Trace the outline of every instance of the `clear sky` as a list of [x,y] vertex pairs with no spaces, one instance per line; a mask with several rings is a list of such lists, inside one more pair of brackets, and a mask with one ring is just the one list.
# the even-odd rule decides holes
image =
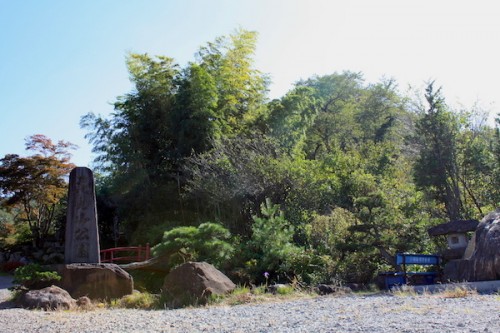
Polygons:
[[193,59],[199,47],[219,36],[229,34],[239,27],[260,33],[255,57],[257,69],[270,74],[272,81],[270,98],[280,97],[299,79],[346,70],[364,72],[367,82],[375,82],[383,76],[395,78],[403,92],[409,85],[422,88],[426,80],[433,79],[441,86],[449,104],[471,107],[477,100],[493,114],[500,113],[499,79],[500,75],[500,8],[496,1],[428,0],[411,1],[402,0],[161,0],[0,0],[0,158],[9,153],[24,155],[24,139],[33,134],[44,134],[54,140],[66,140],[81,146],[74,154],[73,162],[82,166],[88,166],[92,159],[89,146],[79,125],[80,116],[90,112],[106,115],[113,111],[112,104],[117,97],[132,90],[124,60],[128,52],[166,55],[175,59],[182,66]]

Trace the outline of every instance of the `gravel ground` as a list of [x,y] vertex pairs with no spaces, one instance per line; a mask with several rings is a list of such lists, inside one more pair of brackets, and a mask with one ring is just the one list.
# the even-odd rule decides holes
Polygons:
[[[232,306],[219,306],[191,309],[147,311],[142,310],[104,309],[89,311],[56,311],[52,312],[32,311],[4,306],[0,307],[0,332],[163,332],[496,332],[500,332],[500,295],[478,295],[465,298],[444,298],[438,295],[426,296],[398,296],[388,295],[366,296],[353,295],[338,297],[322,297],[282,302]],[[7,295],[0,291],[0,295]]]

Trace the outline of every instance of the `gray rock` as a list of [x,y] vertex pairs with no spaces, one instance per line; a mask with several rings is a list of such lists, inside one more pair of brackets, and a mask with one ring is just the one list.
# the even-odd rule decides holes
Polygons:
[[317,284],[317,290],[318,294],[322,295],[335,294],[344,294],[351,293],[352,289],[348,287],[344,287],[340,286],[323,284],[319,284],[318,286]]
[[220,295],[228,293],[234,290],[236,286],[228,277],[218,270],[213,265],[203,262],[190,262],[180,265],[169,273],[164,280],[163,291],[164,296],[168,299],[168,306],[175,307],[191,304],[204,304],[209,299],[210,295]]
[[33,290],[29,291],[20,297],[19,303],[22,307],[30,309],[59,310],[66,310],[74,308],[76,305],[76,300],[72,298],[68,292],[56,286],[53,286],[38,290]]
[[453,260],[446,264],[444,271],[445,278],[452,281],[481,281],[496,280],[500,279],[500,208],[498,210],[487,215],[481,222],[475,231],[474,244],[474,251],[469,259],[459,260]]
[[85,297],[87,296],[82,296],[76,300],[76,305],[81,309],[91,309],[92,307],[92,303],[90,299],[91,298]]
[[133,280],[130,275],[116,264],[70,264],[68,265],[54,265],[55,268],[62,278],[56,284],[69,292],[75,298],[86,296],[92,299],[109,299],[120,298],[133,292]]

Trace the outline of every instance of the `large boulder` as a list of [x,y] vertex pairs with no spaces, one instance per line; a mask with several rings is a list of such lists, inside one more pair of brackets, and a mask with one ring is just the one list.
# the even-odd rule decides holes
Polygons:
[[77,306],[76,300],[72,298],[68,292],[56,286],[52,286],[38,290],[33,290],[29,291],[22,295],[19,299],[19,303],[21,307],[32,309],[57,310],[68,310],[73,308]]
[[204,304],[211,295],[220,295],[228,293],[234,290],[236,286],[228,277],[218,270],[213,265],[203,262],[188,262],[179,266],[170,272],[165,278],[163,288],[163,293],[167,300],[168,306],[175,307],[191,304]]
[[485,216],[477,228],[471,244],[469,244],[472,250],[465,251],[473,254],[467,255],[465,260],[451,260],[445,267],[444,272],[445,278],[455,281],[477,281],[500,280],[500,208],[495,211]]
[[78,264],[57,265],[56,270],[62,276],[61,280],[57,282],[57,285],[66,290],[75,298],[86,296],[92,299],[109,299],[120,298],[133,292],[133,280],[130,275],[116,264],[93,264],[82,263]]

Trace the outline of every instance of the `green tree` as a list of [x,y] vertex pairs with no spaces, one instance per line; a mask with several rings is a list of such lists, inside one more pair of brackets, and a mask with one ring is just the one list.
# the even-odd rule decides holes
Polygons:
[[268,197],[277,202],[283,202],[287,192],[289,180],[290,180],[282,162],[278,157],[280,153],[274,141],[261,135],[243,135],[239,137],[224,139],[216,143],[211,151],[190,158],[186,166],[186,174],[190,174],[186,188],[190,197],[198,202],[201,214],[220,221],[234,233],[248,236],[254,212],[259,210],[260,204]]
[[176,126],[173,128],[174,136],[176,140],[174,145],[179,157],[185,157],[189,156],[193,153],[201,153],[210,149],[213,141],[221,138],[222,134],[222,130],[220,120],[217,113],[218,97],[214,78],[209,74],[205,68],[197,64],[191,64],[182,77],[177,96],[177,100],[173,123]]
[[464,210],[466,215],[480,219],[488,212],[495,209],[498,205],[499,199],[498,192],[495,179],[495,168],[498,162],[495,158],[495,131],[480,120],[482,117],[473,111],[471,112],[462,112],[462,124],[460,134],[457,138],[457,162],[459,169],[459,179],[462,190],[463,202]]
[[269,128],[269,135],[277,139],[280,145],[285,152],[290,155],[302,154],[307,136],[307,132],[314,122],[318,113],[318,109],[317,104],[313,95],[314,91],[311,87],[299,86],[286,94],[283,98],[274,100],[268,104],[269,114],[266,123]]
[[130,54],[127,61],[130,78],[135,87],[133,91],[119,98],[115,105],[115,111],[109,118],[88,114],[81,119],[81,126],[89,131],[87,137],[94,146],[94,150],[98,155],[96,162],[103,175],[109,178],[110,192],[119,207],[117,213],[125,220],[129,235],[139,228],[145,230],[161,221],[170,221],[172,226],[192,223],[199,219],[196,206],[198,202],[189,202],[182,194],[186,181],[185,160],[193,154],[201,154],[212,148],[215,142],[238,133],[251,132],[251,127],[262,117],[267,84],[266,77],[252,67],[256,38],[256,33],[240,30],[228,37],[221,37],[201,48],[197,56],[197,61],[182,69],[170,58],[162,56],[153,57],[146,54]]
[[15,218],[17,222],[27,222],[30,228],[34,245],[42,246],[46,238],[52,230],[60,200],[66,195],[67,191],[66,177],[74,166],[70,161],[70,154],[68,150],[76,147],[68,142],[61,141],[54,143],[46,136],[38,134],[30,137],[26,140],[26,149],[37,153],[31,156],[23,157],[10,153],[0,160],[0,188],[5,206],[12,208],[16,208],[19,213]]
[[228,230],[221,225],[216,223],[207,222],[201,224],[197,227],[191,226],[174,228],[164,233],[162,241],[152,249],[155,256],[168,256],[169,266],[173,266],[187,260],[198,261],[207,261],[217,267],[221,268],[231,257],[234,251],[234,247],[231,243],[231,235]]
[[301,250],[293,244],[294,227],[284,218],[284,212],[280,210],[279,205],[275,205],[268,199],[261,204],[261,212],[262,216],[253,216],[254,222],[252,226],[252,236],[250,242],[250,248],[253,249],[258,269],[262,271],[267,271],[286,272],[290,270],[289,263],[289,258]]
[[5,209],[3,208],[0,202],[0,249],[7,245],[12,245],[15,235],[16,231],[15,225],[14,214],[10,213]]
[[420,150],[419,155],[415,163],[415,181],[418,186],[423,189],[434,199],[439,203],[443,204],[447,217],[452,220],[457,220],[463,218],[463,207],[461,190],[459,184],[459,169],[457,163],[457,150],[458,122],[456,117],[453,113],[449,111],[441,94],[441,89],[435,90],[432,82],[427,86],[425,97],[429,107],[419,120],[417,124],[417,139],[420,145]]
[[231,35],[221,37],[201,48],[197,55],[198,62],[210,75],[214,80],[217,91],[218,99],[215,120],[224,136],[236,135],[243,131],[248,131],[265,111],[264,104],[267,94],[268,78],[253,67],[253,55],[255,51],[257,36],[256,32],[240,29]]
[[124,96],[119,97],[115,105],[115,111],[109,120],[90,113],[81,118],[81,126],[89,130],[87,137],[94,146],[94,152],[98,154],[96,161],[101,170],[107,173],[115,179],[115,183],[120,183],[125,187],[130,187],[132,182],[139,184],[144,183],[151,184],[157,179],[164,178],[166,172],[172,169],[172,148],[171,144],[173,140],[170,125],[170,119],[174,104],[178,69],[173,59],[161,56],[153,57],[146,54],[130,54],[127,60],[127,65],[132,83],[135,85],[135,90]]
[[[117,205],[116,216],[120,221],[129,240],[150,241],[134,234],[140,224],[148,225],[164,220],[169,212],[179,211],[178,186],[178,160],[174,145],[175,138],[173,132],[172,118],[176,105],[177,82],[180,71],[173,59],[162,56],[150,56],[146,54],[130,54],[127,59],[127,66],[135,89],[123,96],[119,97],[115,105],[115,111],[109,119],[91,114],[84,116],[81,121],[81,126],[88,129],[87,137],[94,146],[94,150],[98,155],[96,160],[98,170],[108,179],[103,181],[111,198]],[[181,220],[180,215],[174,213],[172,219]],[[167,206],[163,198],[172,197]]]

